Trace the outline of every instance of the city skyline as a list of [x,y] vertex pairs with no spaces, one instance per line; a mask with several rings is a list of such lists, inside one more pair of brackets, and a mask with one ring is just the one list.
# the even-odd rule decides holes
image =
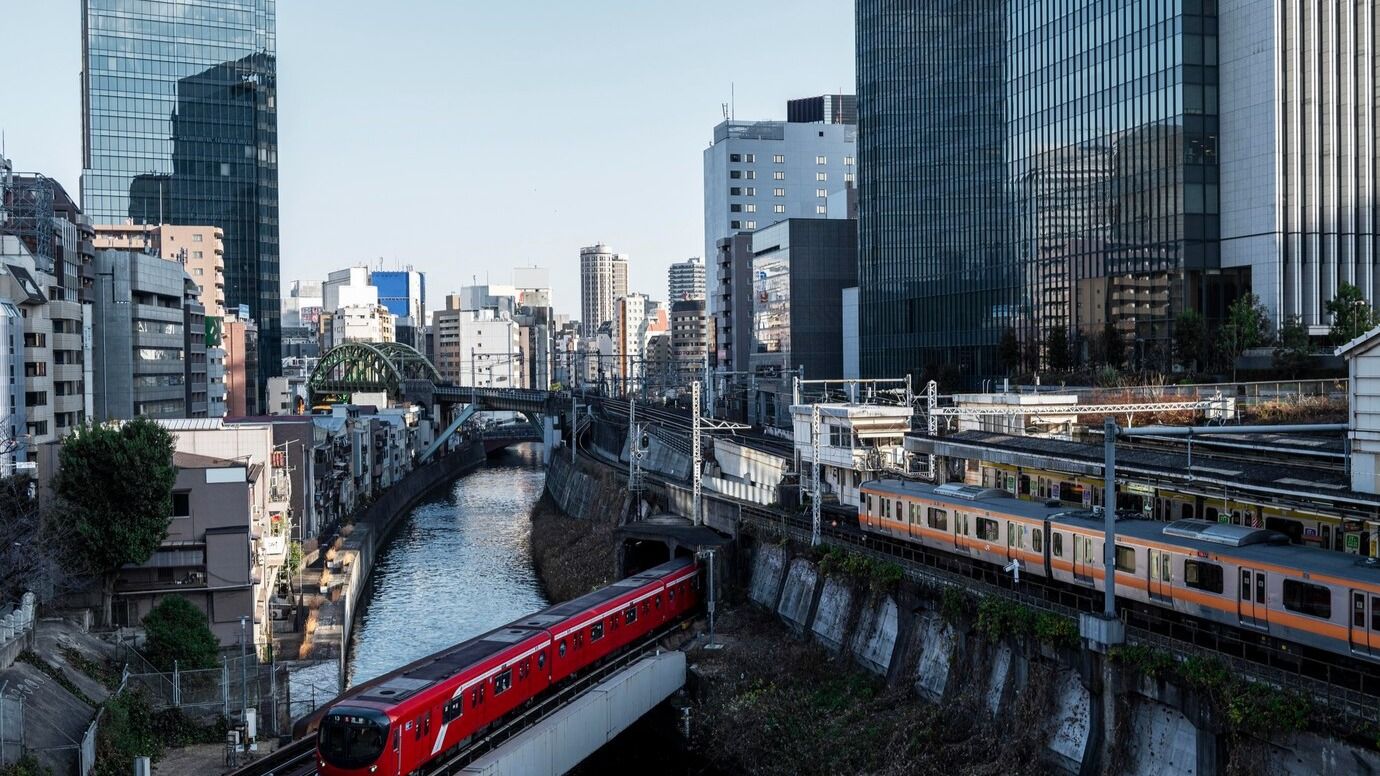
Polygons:
[[[853,89],[853,42],[851,5],[818,0],[789,6],[731,7],[726,1],[693,8],[629,5],[576,9],[542,3],[544,24],[528,27],[501,10],[470,10],[428,1],[416,13],[381,17],[360,1],[336,4],[331,37],[313,35],[313,8],[283,4],[277,9],[282,257],[281,282],[317,278],[342,265],[383,261],[385,268],[410,264],[425,272],[437,294],[534,264],[551,268],[556,308],[565,313],[579,309],[578,248],[605,240],[630,256],[629,288],[660,294],[670,264],[702,251],[702,154],[728,102],[739,119],[784,119],[785,100]],[[6,152],[18,169],[43,171],[77,192],[81,163],[79,2],[18,6],[8,15],[32,33],[12,42],[15,56],[48,63],[27,77],[0,84],[0,101],[32,106],[3,118]],[[773,30],[749,45],[706,58],[697,42],[712,36],[730,11],[736,28]],[[429,213],[467,235],[462,249],[435,241],[435,230],[402,226]],[[359,213],[363,205],[392,229],[336,230],[334,213]],[[353,53],[390,39],[410,42],[388,57],[360,58]],[[454,56],[450,30],[476,30],[464,40],[472,47]],[[585,56],[591,40],[600,40],[599,57]],[[456,78],[456,68],[477,76],[470,82]],[[404,126],[392,121],[395,115],[413,119]],[[772,75],[743,81],[744,73]],[[811,57],[791,56],[803,46]]]

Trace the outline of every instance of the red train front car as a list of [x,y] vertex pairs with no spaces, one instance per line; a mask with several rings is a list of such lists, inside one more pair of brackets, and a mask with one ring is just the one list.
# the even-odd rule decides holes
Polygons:
[[335,702],[320,719],[317,744],[318,768],[322,776],[406,776],[468,744],[473,738],[499,724],[514,710],[592,666],[618,654],[636,642],[695,610],[699,602],[698,566],[692,559],[674,560],[571,601],[550,608],[410,664],[352,690]]

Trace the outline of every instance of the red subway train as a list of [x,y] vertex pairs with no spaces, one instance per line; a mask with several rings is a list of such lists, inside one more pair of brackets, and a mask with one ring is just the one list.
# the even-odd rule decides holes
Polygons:
[[618,653],[636,641],[694,611],[700,601],[699,567],[691,558],[673,560],[586,595],[533,614],[415,662],[349,690],[318,715],[317,762],[321,776],[403,776],[424,772],[427,766],[454,753],[522,707],[569,680],[574,675]]

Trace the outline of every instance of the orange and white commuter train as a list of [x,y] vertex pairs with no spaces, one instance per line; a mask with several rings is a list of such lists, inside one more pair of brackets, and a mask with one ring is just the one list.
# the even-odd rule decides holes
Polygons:
[[[1380,564],[1349,554],[1289,544],[1287,536],[1271,530],[1197,520],[1167,522],[1118,518],[1115,553],[1115,593],[1121,598],[1227,626],[1244,629],[1338,654],[1380,661]],[[1004,566],[1019,558],[1023,573],[1100,591],[1105,590],[1103,517],[1096,513],[1018,500],[1001,490],[954,484],[935,486],[888,479],[863,483],[859,520],[862,530],[924,545],[930,549]]]

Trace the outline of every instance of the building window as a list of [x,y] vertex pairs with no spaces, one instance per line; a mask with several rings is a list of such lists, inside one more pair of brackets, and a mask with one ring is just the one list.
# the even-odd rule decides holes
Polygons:
[[735,162],[733,163],[741,162],[742,158],[741,154],[730,154],[729,158],[730,162]]
[[850,172],[844,174],[844,182],[847,184],[855,184],[856,180],[856,176],[855,173]]
[[829,195],[827,189],[821,188],[816,188],[816,196],[820,198],[825,198]]
[[784,154],[773,154],[773,163],[778,164],[783,164],[785,160]]
[[756,196],[756,191],[755,187],[745,187],[743,190],[744,195],[749,196]]
[[748,154],[744,154],[744,161],[748,163],[755,163],[755,154],[750,153]]
[[730,212],[742,212],[742,205],[738,203],[734,203],[730,205]]
[[751,170],[746,170],[743,174],[744,179],[750,180],[755,179],[755,171]]
[[748,230],[755,230],[757,227],[755,220],[744,221],[744,228]]
[[815,211],[817,215],[827,215],[827,206],[823,205],[817,205]]
[[773,212],[779,214],[785,214],[785,206],[781,204],[777,204],[773,206]]
[[730,196],[738,196],[742,194],[742,189],[739,187],[730,187]]
[[745,212],[751,213],[755,213],[757,208],[756,204],[748,203],[744,208]]
[[731,170],[729,175],[731,179],[741,179],[742,175],[741,171],[737,170]]
[[730,229],[741,229],[741,222],[736,220],[730,221]]
[[174,492],[172,495],[172,517],[177,518],[188,517],[191,515],[190,506],[190,492]]
[[201,259],[205,256],[202,251],[192,251],[192,259]]
[[778,197],[785,197],[785,188],[773,188],[773,196]]
[[817,165],[823,165],[827,164],[827,156],[817,155],[815,160]]
[[845,156],[843,162],[845,166],[853,166],[855,163],[854,157],[850,156]]
[[203,235],[200,233],[194,233],[192,236],[192,242],[203,242]]
[[827,172],[816,172],[816,180],[822,182],[828,180],[828,176]]
[[773,180],[785,180],[785,175],[784,171],[774,171],[773,174]]

